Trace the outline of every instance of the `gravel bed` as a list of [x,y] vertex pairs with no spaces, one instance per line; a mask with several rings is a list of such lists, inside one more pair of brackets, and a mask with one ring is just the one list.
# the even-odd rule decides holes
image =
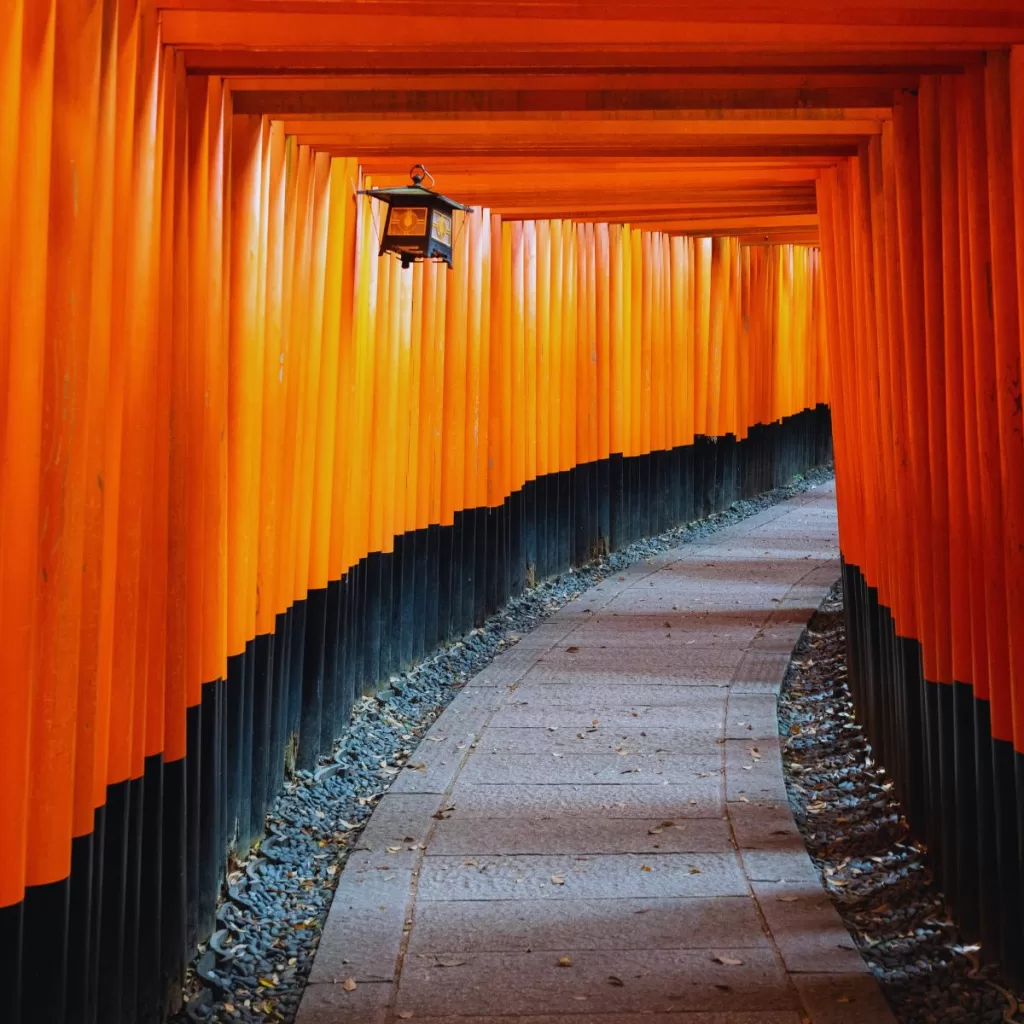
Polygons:
[[904,1024],[998,1024],[1019,1021],[1017,999],[1001,985],[996,967],[979,967],[978,946],[964,946],[929,869],[927,850],[908,835],[907,824],[884,768],[872,760],[871,748],[856,722],[847,680],[845,631],[841,582],[837,583],[820,607],[796,649],[780,698],[779,719],[785,776],[791,805],[800,831],[833,902],[883,990],[896,1018]]
[[188,969],[184,1006],[172,1023],[243,1021],[249,1024],[287,1024],[294,1019],[344,859],[381,796],[412,754],[423,733],[470,678],[550,614],[608,576],[661,551],[699,539],[832,478],[831,467],[797,477],[791,485],[750,500],[739,501],[723,512],[644,541],[537,585],[477,629],[437,651],[406,674],[393,677],[374,695],[363,697],[355,707],[349,729],[316,771],[292,774],[268,815],[267,838],[230,875],[218,912],[218,930]]

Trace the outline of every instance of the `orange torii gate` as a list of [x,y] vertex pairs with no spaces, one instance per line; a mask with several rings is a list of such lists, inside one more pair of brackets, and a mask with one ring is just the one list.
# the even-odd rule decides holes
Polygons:
[[[863,0],[852,8],[810,0],[659,3],[416,4],[385,0],[7,0],[0,4],[0,630],[0,781],[6,840],[0,848],[0,947],[17,978],[11,1020],[158,1020],[174,997],[184,962],[210,929],[225,856],[261,835],[264,806],[280,785],[290,736],[307,765],[343,725],[355,689],[415,657],[542,575],[666,523],[638,513],[658,487],[674,495],[672,519],[713,508],[715,474],[756,491],[773,483],[772,468],[820,458],[821,403],[832,405],[848,593],[866,723],[930,844],[967,930],[1020,964],[1022,842],[1018,772],[1024,737],[1021,319],[1024,268],[1024,11],[1009,0]],[[394,185],[422,157],[447,192],[484,209],[462,225],[455,271],[377,262],[372,215],[352,194],[360,184]],[[444,621],[424,622],[425,583],[404,609],[394,564],[456,567],[434,586]],[[358,650],[327,622],[373,620]],[[470,582],[497,552],[504,560],[485,586]],[[140,852],[156,843],[164,853],[158,868]],[[159,918],[161,942],[139,943]]]

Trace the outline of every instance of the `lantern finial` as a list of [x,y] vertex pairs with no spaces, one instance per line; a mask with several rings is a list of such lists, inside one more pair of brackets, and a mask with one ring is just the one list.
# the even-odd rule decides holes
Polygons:
[[421,164],[416,164],[410,170],[410,177],[415,186],[421,186],[425,176],[430,179],[431,185],[435,185],[435,180],[428,170]]

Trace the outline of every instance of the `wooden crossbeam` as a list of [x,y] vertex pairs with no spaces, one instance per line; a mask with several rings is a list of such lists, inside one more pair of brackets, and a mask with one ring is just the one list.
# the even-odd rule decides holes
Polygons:
[[669,17],[645,17],[631,6],[619,5],[599,17],[511,16],[507,14],[485,15],[446,3],[427,14],[419,3],[390,5],[394,17],[383,18],[381,12],[365,13],[368,5],[353,6],[352,13],[318,13],[318,9],[269,11],[262,6],[225,10],[164,10],[162,24],[165,43],[192,48],[229,47],[264,49],[306,47],[386,50],[391,47],[414,47],[435,56],[466,45],[500,54],[510,48],[545,49],[555,66],[560,50],[576,50],[590,46],[611,47],[624,56],[655,41],[689,47],[796,50],[808,47],[894,49],[923,46],[994,47],[1024,41],[1024,9],[1004,3],[998,8],[972,4],[939,10],[921,5],[882,5],[853,9],[828,4],[775,6],[766,10],[734,4],[726,21],[719,5],[686,5]]
[[511,217],[605,219],[690,233],[740,233],[746,243],[817,238],[815,187],[819,174],[881,134],[901,93],[917,91],[923,75],[956,74],[984,63],[986,49],[1024,41],[1024,6],[1015,0],[862,0],[824,4],[817,0],[644,0],[626,5],[609,1],[535,0],[512,7],[494,0],[454,0],[426,5],[409,0],[151,0],[161,12],[162,41],[180,50],[190,75],[223,75],[235,114],[270,115],[298,145],[337,156],[356,156],[374,185],[404,184],[411,163],[426,160],[443,191]]

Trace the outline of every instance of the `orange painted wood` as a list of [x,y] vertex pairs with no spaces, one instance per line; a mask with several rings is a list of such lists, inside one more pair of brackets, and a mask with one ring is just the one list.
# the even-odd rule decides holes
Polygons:
[[[14,185],[19,198],[10,221],[10,255],[5,336],[7,389],[4,414],[3,495],[19,495],[18,501],[6,500],[0,518],[0,556],[3,572],[0,600],[8,642],[0,653],[0,665],[6,679],[19,681],[11,689],[10,703],[0,721],[4,775],[2,784],[8,840],[0,853],[0,905],[7,906],[21,900],[27,869],[29,777],[35,768],[29,743],[31,724],[41,711],[35,700],[36,597],[39,579],[37,545],[41,492],[46,298],[47,294],[47,236],[37,226],[47,223],[50,203],[51,127],[55,33],[55,4],[48,3],[15,10],[10,27],[21,27],[20,53],[17,58],[20,81],[17,133],[19,158]],[[49,860],[33,872],[47,874],[56,866]],[[69,853],[56,849],[50,857],[59,864]]]
[[989,53],[984,82],[988,177],[987,182],[991,254],[991,299],[998,436],[989,440],[998,444],[999,472],[1002,481],[1003,567],[1006,591],[1008,661],[1009,675],[1002,682],[1010,694],[1014,748],[1024,751],[1024,634],[1011,626],[1024,604],[1024,395],[1022,389],[1021,328],[1017,290],[1019,255],[1014,234],[1007,229],[1005,213],[1014,205],[1013,164],[1005,156],[1012,151],[1012,119],[1009,53],[1004,52]]
[[[733,20],[714,21],[718,13],[712,8],[688,9],[686,18],[646,19],[636,11],[629,19],[593,15],[589,18],[488,16],[484,18],[446,17],[414,7],[389,22],[388,47],[474,47],[499,52],[503,46],[529,46],[541,39],[546,46],[578,50],[589,46],[642,47],[656,39],[661,46],[760,48],[771,45],[784,51],[803,47],[897,49],[903,47],[949,45],[982,48],[1019,41],[1024,33],[1024,14],[1000,11],[998,17],[978,7],[947,10],[938,18],[926,8],[915,17],[896,7],[870,9],[860,20],[834,21],[831,9],[803,10],[780,16],[777,8],[769,21],[733,13]],[[190,48],[227,47],[272,49],[380,46],[382,24],[379,13],[369,13],[362,4],[358,13],[307,13],[301,18],[251,7],[239,11],[166,10],[162,18],[167,43]]]

